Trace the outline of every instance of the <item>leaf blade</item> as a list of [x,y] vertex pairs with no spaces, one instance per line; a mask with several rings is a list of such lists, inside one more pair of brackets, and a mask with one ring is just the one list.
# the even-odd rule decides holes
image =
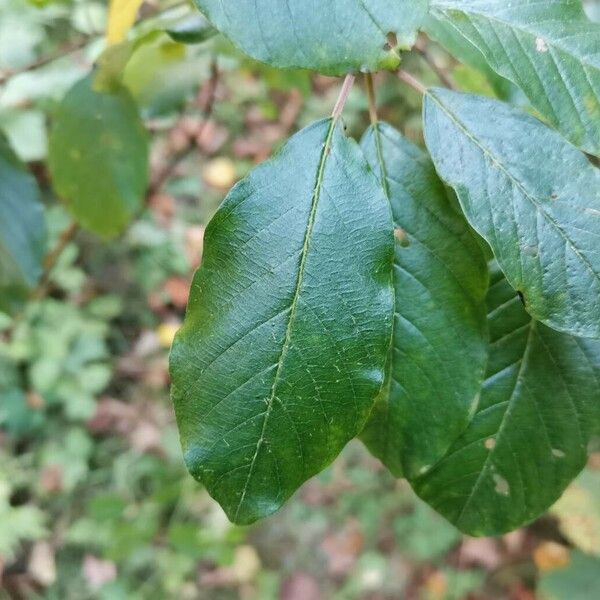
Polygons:
[[[243,51],[254,58],[280,68],[305,68],[331,75],[342,75],[351,71],[375,71],[385,68],[395,69],[400,61],[398,49],[410,49],[416,38],[416,33],[426,12],[426,0],[414,0],[390,4],[383,0],[336,0],[326,3],[314,1],[281,3],[277,0],[194,0],[199,9],[212,21],[215,26]],[[388,33],[394,44],[398,42],[398,48],[389,47]]]
[[148,137],[135,104],[129,93],[122,86],[106,91],[95,91],[93,74],[75,84],[62,101],[56,113],[49,143],[49,166],[55,190],[69,210],[82,226],[103,237],[109,238],[119,234],[142,207],[148,181]]
[[135,22],[138,11],[144,0],[111,0],[109,8],[107,27],[107,42],[109,46],[119,44],[125,40],[129,31]]
[[[584,337],[600,338],[600,262],[596,248],[597,239],[600,234],[600,174],[581,153],[536,119],[496,101],[445,90],[431,90],[426,99],[424,111],[426,141],[440,176],[456,190],[462,207],[470,223],[489,243],[499,264],[512,286],[523,294],[527,309],[534,318],[557,330]],[[565,178],[562,173],[574,173],[573,178]]]
[[[246,524],[275,511],[303,482],[331,462],[347,442],[361,430],[383,381],[384,362],[389,345],[393,296],[390,267],[393,245],[390,214],[385,199],[358,148],[343,135],[333,119],[315,123],[292,138],[275,158],[256,169],[232,191],[207,230],[204,264],[196,276],[185,325],[178,335],[172,351],[173,398],[188,469],[222,505],[231,520]],[[345,268],[343,258],[352,247],[357,263]]]
[[484,301],[488,285],[488,268],[478,244],[464,220],[451,204],[429,158],[384,122],[370,128],[362,142],[362,148],[373,170],[380,173],[391,205],[397,234],[394,275],[396,305],[393,342],[384,394],[380,397],[367,427],[361,436],[371,451],[397,476],[404,474],[409,479],[421,474],[442,458],[450,446],[466,428],[475,410],[487,360],[487,321]]
[[479,410],[468,429],[435,468],[423,477],[412,482],[418,494],[465,533],[478,536],[501,534],[517,528],[537,518],[554,503],[586,464],[588,441],[597,434],[600,421],[600,398],[598,385],[600,374],[600,342],[593,340],[584,340],[554,331],[532,320],[501,273],[496,271],[489,295],[489,319],[491,332],[490,361]]
[[538,111],[572,143],[593,154],[600,154],[600,37],[600,28],[585,16],[581,3],[568,0],[549,0],[542,2],[531,0],[509,4],[500,0],[433,0],[430,9],[431,16],[436,20],[446,24],[478,49],[495,71],[521,88]]
[[0,310],[13,312],[26,297],[27,293],[39,281],[42,271],[42,263],[45,251],[46,231],[44,212],[39,190],[34,178],[30,175],[11,149],[7,139],[0,132]]

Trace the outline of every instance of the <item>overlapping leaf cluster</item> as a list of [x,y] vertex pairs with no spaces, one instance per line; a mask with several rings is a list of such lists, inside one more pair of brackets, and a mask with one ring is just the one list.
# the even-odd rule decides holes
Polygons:
[[588,445],[600,426],[600,173],[582,151],[600,154],[600,28],[585,18],[580,3],[568,0],[507,3],[490,0],[429,3],[339,0],[329,3],[196,1],[220,31],[251,56],[280,67],[304,67],[330,74],[397,67],[401,50],[412,44],[422,27],[461,59],[484,67],[500,90],[519,85],[543,121],[505,103],[447,90],[429,89],[424,99],[424,130],[430,157],[385,123],[373,123],[359,146],[343,134],[335,117],[302,130],[272,159],[235,187],[207,230],[205,262],[195,279],[187,319],[172,352],[173,395],[187,464],[236,523],[249,523],[274,511],[306,480],[334,459],[346,442],[358,435],[397,477],[405,476],[422,497],[462,530],[475,535],[495,534],[518,527],[546,511],[585,464]]
[[[425,153],[386,123],[374,122],[359,145],[344,134],[339,111],[297,133],[274,158],[257,168],[234,188],[207,229],[204,262],[194,281],[187,317],[172,351],[173,397],[187,465],[235,522],[246,524],[275,512],[304,482],[330,464],[349,441],[358,436],[397,477],[406,477],[420,496],[463,531],[476,535],[500,534],[535,519],[553,503],[586,463],[588,445],[600,432],[600,171],[586,154],[600,156],[600,27],[586,18],[579,0],[466,0],[331,0],[194,0],[214,26],[250,56],[280,68],[305,68],[331,75],[396,68],[422,29],[462,61],[482,69],[501,98],[519,97],[520,108],[499,101],[443,89],[427,90],[424,100]],[[79,82],[66,96],[54,117],[49,164],[55,190],[80,224],[106,238],[120,233],[142,205],[148,181],[148,143],[135,103],[120,76],[136,42],[129,40],[109,49],[99,62],[99,72]],[[0,308],[24,297],[40,278],[43,244],[37,189],[4,141],[0,139],[0,291]],[[199,41],[215,32],[202,18],[199,25],[169,31],[177,39]],[[125,37],[118,25],[113,42]]]

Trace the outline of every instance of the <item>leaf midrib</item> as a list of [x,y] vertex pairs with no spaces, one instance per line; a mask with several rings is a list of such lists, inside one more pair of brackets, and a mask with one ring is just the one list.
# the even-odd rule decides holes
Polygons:
[[266,430],[272,410],[285,359],[290,346],[293,324],[295,322],[310,244],[323,184],[326,164],[331,150],[331,146],[337,122],[337,118],[332,118],[326,137],[320,160],[318,165],[316,181],[311,202],[311,208],[302,250],[298,274],[290,309],[290,314],[281,353],[277,362],[277,367],[267,404],[260,436],[256,446],[250,465],[248,474],[233,521],[237,521],[246,497],[247,492],[261,448],[265,439]]
[[463,133],[469,140],[477,146],[520,191],[547,220],[555,229],[572,250],[578,257],[595,279],[600,282],[600,274],[596,273],[592,265],[587,258],[581,252],[577,246],[564,229],[544,210],[535,196],[531,194],[524,184],[519,181],[499,159],[496,155],[479,141],[468,129],[457,116],[453,113],[440,101],[432,94],[428,92],[428,97],[437,104],[440,108]]
[[479,489],[489,469],[491,461],[499,445],[507,424],[516,403],[520,397],[517,393],[528,365],[532,344],[532,337],[535,330],[535,321],[532,319],[529,326],[529,330],[525,348],[513,390],[512,390],[508,401],[508,405],[502,419],[501,423],[495,436],[495,443],[494,448],[490,449],[475,483],[457,518],[456,523],[459,526],[467,510]]

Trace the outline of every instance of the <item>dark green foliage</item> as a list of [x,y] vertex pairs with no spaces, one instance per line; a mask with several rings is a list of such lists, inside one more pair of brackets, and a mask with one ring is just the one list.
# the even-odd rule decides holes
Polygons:
[[28,292],[39,280],[42,270],[42,261],[45,250],[46,237],[43,210],[37,185],[34,179],[16,157],[4,136],[0,131],[0,311],[13,312],[26,297]]
[[395,69],[400,63],[400,51],[410,48],[413,44],[426,12],[426,0],[404,0],[390,3],[386,0],[337,0],[329,2],[318,0],[289,1],[271,0],[193,0],[215,26],[245,52],[254,58],[280,68],[306,68],[333,75],[340,75],[350,71],[375,71],[386,68]]
[[600,237],[600,171],[591,164],[584,155],[539,121],[502,103],[475,96],[437,89],[430,91],[425,100],[424,128],[427,145],[441,177],[455,189],[464,212],[471,224],[489,243],[510,284],[522,294],[526,308],[534,318],[558,330],[586,337],[600,338],[600,255],[597,250]]
[[350,440],[361,432],[383,382],[385,361],[390,340],[393,303],[391,268],[393,241],[389,204],[356,144],[345,136],[334,118],[315,123],[294,136],[274,159],[256,169],[234,188],[208,227],[204,263],[196,276],[185,324],[175,342],[171,356],[174,401],[187,465],[196,478],[202,481],[235,523],[250,523],[275,511],[301,484],[327,466]]
[[533,320],[524,309],[520,299],[499,271],[495,270],[488,298],[488,318],[490,330],[490,358],[478,411],[467,430],[450,448],[445,458],[424,476],[412,482],[417,493],[463,531],[473,535],[496,535],[515,529],[536,518],[553,504],[586,463],[588,442],[600,431],[600,342],[576,338],[552,330]]
[[484,300],[488,284],[487,266],[477,243],[465,222],[452,206],[428,156],[405,139],[388,124],[380,124],[370,128],[362,142],[362,147],[373,170],[381,175],[386,193],[391,203],[396,233],[396,252],[393,272],[396,294],[393,344],[390,349],[387,380],[369,424],[362,436],[368,447],[398,476],[415,477],[436,463],[468,424],[476,407],[487,360],[487,333]]
[[[20,326],[0,313],[0,327],[7,342],[0,359],[7,366],[0,388],[6,397],[0,419],[12,436],[39,431],[41,422],[22,409],[30,400],[79,420],[93,417],[97,395],[110,385],[103,331],[76,316],[99,290],[85,286],[75,267],[78,246],[69,243],[78,224],[106,239],[120,234],[144,210],[149,178],[148,136],[140,112],[172,153],[153,175],[150,199],[156,221],[172,221],[170,178],[193,152],[245,154],[263,159],[284,135],[324,114],[310,96],[328,97],[336,84],[305,71],[347,76],[331,118],[318,121],[293,136],[272,159],[254,169],[219,156],[206,176],[175,185],[200,202],[186,204],[197,226],[214,188],[230,187],[239,173],[251,172],[232,189],[206,230],[204,258],[193,283],[185,321],[173,345],[170,363],[173,401],[186,465],[236,524],[249,524],[278,510],[302,484],[328,466],[356,436],[398,477],[405,477],[423,499],[460,530],[472,535],[498,535],[534,520],[550,507],[586,463],[588,447],[600,432],[600,173],[596,156],[600,154],[600,26],[586,18],[579,0],[286,0],[194,0],[202,15],[180,5],[126,31],[96,59],[96,68],[68,91],[53,114],[47,167],[34,170],[50,202],[63,201],[74,221],[43,268],[44,228],[36,183],[0,137],[0,311],[13,310],[43,278]],[[200,250],[154,242],[147,222],[131,235],[138,240],[140,284],[155,299],[169,294],[175,315],[155,334],[159,344],[170,345],[186,304],[186,275]],[[158,535],[160,515],[153,513],[115,540],[107,528],[103,542],[115,560]],[[398,69],[401,80],[415,89],[400,98],[396,77],[367,77],[370,123],[360,147],[344,130],[342,115],[345,104],[355,111],[347,126],[356,135],[365,130],[367,101],[351,88],[356,74]],[[415,140],[422,138],[410,109],[418,105],[414,90],[424,95],[423,133],[428,154],[378,118],[373,81],[382,85],[382,110]],[[237,60],[249,81],[240,78],[241,100],[221,113],[216,107]],[[181,523],[168,533],[171,543],[198,558],[198,537]],[[496,99],[426,86],[412,74],[415,65],[426,66],[424,81],[438,79],[451,88],[457,82]],[[87,436],[79,428],[67,443],[73,455],[90,455]],[[273,92],[249,115],[243,110],[263,84]],[[442,532],[439,554],[454,545],[458,533],[448,523]],[[177,274],[166,290],[154,291],[172,261]],[[61,295],[76,292],[77,311],[65,311]],[[251,122],[267,124],[259,135],[238,136]],[[58,357],[50,362],[38,357],[38,347],[51,347]],[[90,504],[100,517],[114,505]],[[129,344],[127,331],[110,344]],[[31,532],[7,543],[37,537]],[[123,525],[116,513],[105,520]],[[58,336],[53,326],[67,320]],[[173,114],[185,105],[185,119]]]

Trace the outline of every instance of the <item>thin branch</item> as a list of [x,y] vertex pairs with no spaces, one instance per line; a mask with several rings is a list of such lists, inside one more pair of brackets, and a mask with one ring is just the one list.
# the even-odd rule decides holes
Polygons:
[[42,276],[38,285],[33,291],[30,298],[34,300],[39,300],[45,297],[48,292],[51,274],[60,257],[69,243],[73,240],[79,229],[78,223],[74,220],[61,234],[57,243],[53,250],[47,255],[44,261]]
[[169,162],[153,179],[148,189],[147,196],[148,201],[155,195],[160,192],[169,179],[171,178],[179,165],[192,153],[195,148],[194,140],[201,139],[213,113],[220,74],[216,57],[212,59],[211,68],[211,76],[207,83],[208,89],[202,110],[203,121],[199,129],[194,138],[188,138],[186,146],[176,153]]
[[[43,273],[40,282],[31,295],[31,299],[36,300],[43,299],[48,293],[50,286],[50,280],[52,273],[62,254],[68,245],[72,241],[79,230],[78,222],[74,221],[61,234],[56,245],[44,260]],[[158,193],[173,174],[177,167],[190,153],[194,148],[194,142],[190,139],[186,148],[176,154],[166,167],[155,177],[148,189],[146,196],[146,205],[153,196]],[[213,112],[219,78],[219,73],[216,59],[213,59],[211,67],[211,76],[208,82],[209,90],[202,110],[204,119],[198,135],[202,134]]]
[[397,73],[398,78],[405,83],[424,96],[427,92],[427,87],[409,72],[402,70],[398,70]]
[[0,72],[0,84],[4,83],[15,76],[32,71],[45,66],[57,60],[64,58],[81,50],[95,38],[87,37],[82,39],[74,41],[66,45],[55,52],[43,57],[28,65],[21,67]]
[[[3,71],[0,71],[0,85],[14,77],[43,67],[55,61],[62,59],[83,49],[92,42],[104,37],[104,32],[97,35],[86,37],[72,42],[64,46],[55,52],[41,58],[25,66]],[[176,3],[161,10],[157,8],[148,12],[144,17],[136,23],[136,26],[151,18],[159,17],[163,14],[188,4],[187,0]]]
[[374,85],[373,77],[371,73],[365,74],[365,79],[368,98],[369,108],[369,112],[370,120],[372,125],[376,125],[378,122],[377,106]]
[[418,43],[414,46],[416,51],[430,67],[445,86],[451,89],[456,89],[456,86],[453,80],[446,71],[437,64],[435,60],[428,51],[427,48],[420,43]]
[[352,74],[348,74],[345,79],[339,96],[332,113],[332,118],[337,121],[341,115],[355,81],[355,76]]

